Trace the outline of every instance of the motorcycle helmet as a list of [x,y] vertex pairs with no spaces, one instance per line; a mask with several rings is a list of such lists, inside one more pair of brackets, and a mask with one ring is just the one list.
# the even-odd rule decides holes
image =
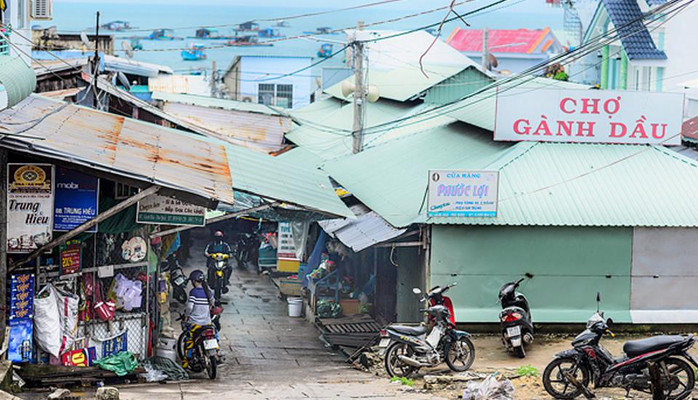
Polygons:
[[219,230],[214,233],[214,237],[219,238],[223,238],[224,236],[223,232]]
[[200,270],[196,269],[198,270],[195,270],[190,273],[189,280],[193,282],[202,282],[205,280],[204,273]]

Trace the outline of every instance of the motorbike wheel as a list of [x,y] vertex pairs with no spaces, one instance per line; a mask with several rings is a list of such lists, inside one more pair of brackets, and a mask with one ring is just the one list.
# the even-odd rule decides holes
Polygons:
[[525,358],[526,356],[526,354],[523,343],[521,346],[514,347],[514,349],[513,350],[515,355],[519,358]]
[[208,356],[204,355],[204,359],[205,367],[208,377],[212,380],[216,378],[217,372],[217,361],[215,357],[213,356]]
[[688,398],[692,392],[695,385],[695,375],[693,370],[687,362],[678,358],[670,357],[663,362],[670,376],[666,377],[663,377],[664,393],[665,399],[670,400],[680,400]]
[[386,371],[390,377],[407,377],[417,370],[417,368],[404,363],[398,359],[399,355],[410,357],[414,354],[414,349],[408,344],[401,342],[395,342],[387,349],[385,357],[385,365]]
[[445,359],[446,363],[451,370],[461,372],[468,370],[473,364],[475,356],[475,349],[471,340],[467,337],[464,336],[459,338],[455,341],[448,344],[445,349],[446,358]]
[[174,285],[173,290],[173,297],[178,301],[184,305],[187,301],[188,297],[186,291],[180,287]]
[[583,394],[582,390],[574,386],[566,377],[564,373],[568,372],[579,382],[584,386],[588,386],[590,380],[589,371],[583,365],[579,365],[576,359],[572,358],[556,358],[547,365],[543,373],[542,379],[546,392],[556,399],[573,399]]
[[177,342],[176,349],[179,359],[183,361],[185,358],[185,348],[187,336],[186,332],[182,332],[179,336]]

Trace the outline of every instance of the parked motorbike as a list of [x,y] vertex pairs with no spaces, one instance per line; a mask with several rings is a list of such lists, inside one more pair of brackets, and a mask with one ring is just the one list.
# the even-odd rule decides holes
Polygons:
[[[646,339],[627,341],[623,347],[624,354],[617,359],[600,344],[600,339],[605,335],[614,336],[609,328],[610,320],[604,320],[604,314],[597,310],[587,322],[586,329],[573,340],[571,349],[558,353],[545,369],[542,377],[545,390],[556,399],[573,399],[583,394],[590,395],[588,385],[592,382],[595,388],[608,387],[617,387],[625,389],[629,393],[631,389],[652,394],[652,387],[650,373],[650,364],[657,365],[661,378],[664,400],[679,400],[687,398],[691,393],[695,385],[695,377],[694,370],[690,364],[698,369],[698,361],[687,351],[696,343],[693,336],[675,336],[661,335]],[[597,293],[597,303],[601,298]]]
[[259,243],[257,239],[257,235],[252,233],[239,233],[239,241],[235,245],[233,249],[233,255],[236,260],[237,264],[237,268],[241,269],[245,269],[247,261],[253,261],[253,255],[255,252],[255,248],[259,246]]
[[516,291],[520,284],[526,278],[522,278],[517,281],[507,283],[500,289],[498,297],[503,309],[499,315],[501,327],[502,342],[508,351],[512,352],[518,357],[523,359],[526,355],[525,346],[532,344],[534,337],[534,331],[530,309],[527,299],[524,295]]
[[207,281],[210,287],[214,292],[214,298],[217,305],[221,304],[221,294],[228,292],[226,281],[226,274],[229,267],[228,264],[229,254],[221,253],[213,253],[209,256],[212,261],[209,265],[208,272],[208,277]]
[[162,271],[169,271],[170,275],[170,281],[173,291],[173,297],[178,301],[184,305],[187,301],[188,297],[186,289],[187,289],[188,279],[184,273],[182,267],[177,258],[173,253],[161,266]]
[[[422,309],[434,322],[430,331],[424,326],[415,327],[396,325],[389,325],[381,334],[386,333],[392,343],[388,348],[385,357],[385,365],[387,373],[391,376],[406,377],[424,367],[434,367],[445,361],[451,370],[461,372],[470,368],[474,360],[475,350],[467,332],[456,330],[451,318],[451,313],[445,305],[431,305],[426,309]],[[421,289],[415,288],[414,293],[422,296],[421,302],[430,302],[429,297],[423,295]]]
[[[194,342],[192,354],[189,363],[188,369],[196,373],[206,371],[210,379],[215,379],[217,374],[217,366],[220,361],[219,352],[220,346],[216,335],[217,331],[214,325],[214,319],[219,319],[221,314],[217,314],[212,317],[212,325],[202,326],[194,335]],[[177,341],[177,352],[180,359],[183,360],[187,357],[186,344],[188,335],[184,315],[181,313],[179,319],[182,324],[182,332]]]

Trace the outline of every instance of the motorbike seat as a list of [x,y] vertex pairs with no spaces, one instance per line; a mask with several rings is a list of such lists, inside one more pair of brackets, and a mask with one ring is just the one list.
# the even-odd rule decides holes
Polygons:
[[387,328],[401,334],[409,335],[414,336],[418,336],[423,334],[427,332],[427,328],[423,326],[419,326],[415,327],[409,326],[392,325]]
[[676,335],[672,336],[666,335],[661,335],[650,338],[630,341],[626,342],[623,347],[623,351],[630,357],[638,356],[653,351],[665,349],[675,344],[683,342],[686,338]]

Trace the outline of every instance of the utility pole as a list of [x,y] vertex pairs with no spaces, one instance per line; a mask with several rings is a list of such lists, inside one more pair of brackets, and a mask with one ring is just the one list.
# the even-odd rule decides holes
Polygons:
[[[364,119],[366,91],[364,85],[364,72],[363,68],[364,44],[357,40],[357,35],[355,32],[354,40],[352,44],[353,52],[354,80],[354,92],[353,105],[354,117],[352,133],[352,150],[354,154],[358,153],[362,150],[363,144],[363,125]],[[357,31],[362,30],[363,26],[363,21],[358,21],[357,26]]]
[[216,97],[217,92],[216,88],[217,78],[217,67],[216,62],[214,59],[212,62],[212,70],[210,78],[211,80],[211,97]]
[[[7,261],[7,195],[8,188],[7,185],[7,176],[8,172],[7,167],[8,151],[2,147],[0,150],[0,247],[0,277],[2,280],[2,284],[0,284],[0,306],[2,310],[8,310],[6,301],[6,282],[8,282]],[[0,342],[4,342],[6,326],[5,312],[0,319]]]
[[489,55],[488,34],[488,28],[484,28],[483,31],[483,37],[482,64],[482,68],[486,70],[490,70],[489,59]]
[[96,27],[95,46],[95,50],[93,62],[93,89],[93,108],[98,109],[99,105],[97,93],[97,82],[99,71],[99,56],[98,52],[99,40],[99,26],[100,14],[99,10],[96,14]]

